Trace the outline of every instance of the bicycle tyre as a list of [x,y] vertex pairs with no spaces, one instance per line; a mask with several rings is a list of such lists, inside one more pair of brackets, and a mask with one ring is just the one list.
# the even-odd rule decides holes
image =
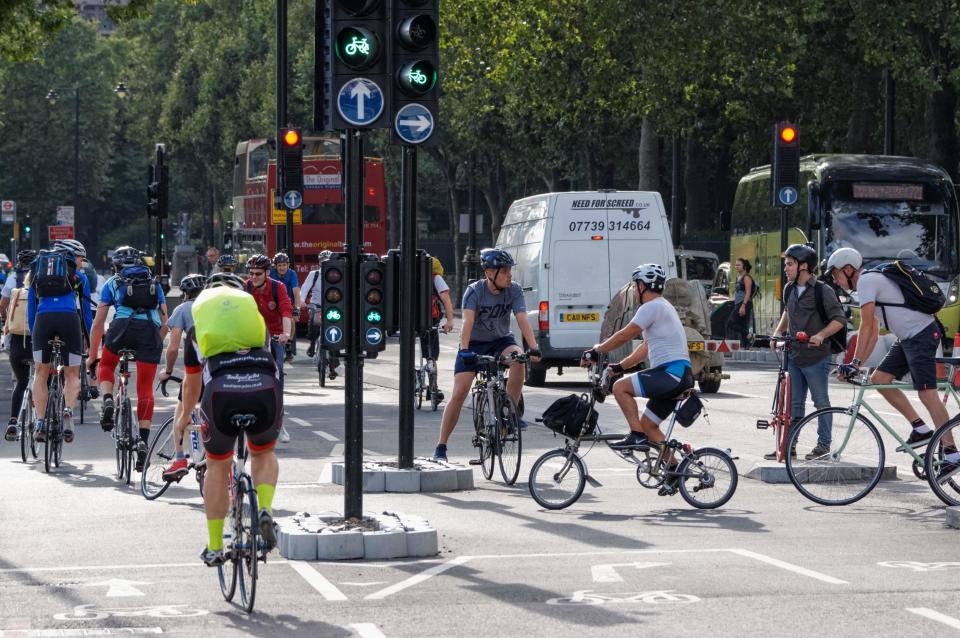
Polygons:
[[126,456],[124,450],[123,434],[124,430],[122,410],[117,409],[117,403],[115,403],[113,419],[114,425],[112,432],[115,446],[116,476],[118,481],[122,481],[125,473],[125,462]]
[[432,411],[437,411],[441,401],[440,396],[440,391],[437,384],[437,372],[433,372],[429,374],[429,388]]
[[55,394],[56,390],[56,383],[54,382],[53,387],[48,395],[47,403],[45,407],[44,434],[44,469],[46,473],[50,472],[51,466],[54,466],[55,444],[53,440],[55,434],[53,426],[54,420],[53,414],[56,410],[51,410],[52,401],[50,401],[51,396]]
[[924,468],[927,481],[936,496],[948,506],[955,506],[960,505],[960,473],[955,473],[944,481],[938,481],[937,472],[941,463],[945,463],[942,440],[949,433],[953,433],[955,446],[960,435],[960,414],[949,420],[935,431],[928,444],[924,459]]
[[[239,559],[234,554],[233,540],[232,538],[230,547],[225,546],[224,551],[229,553],[229,559],[221,565],[217,565],[218,579],[222,596],[228,602],[232,601],[236,591],[238,579],[239,567]],[[228,514],[229,518],[235,520],[232,509]],[[231,520],[225,520],[226,525],[236,524]]]
[[259,551],[259,523],[256,494],[252,487],[252,483],[248,477],[242,477],[240,482],[243,487],[237,494],[243,493],[246,504],[241,500],[237,509],[238,521],[238,538],[241,553],[238,582],[242,607],[248,614],[253,611],[255,601],[258,573]]
[[777,409],[773,417],[776,449],[778,462],[783,462],[788,453],[787,446],[789,437],[791,390],[790,372],[784,372],[779,384],[777,396]]
[[126,442],[125,449],[126,458],[125,463],[124,481],[128,486],[131,482],[131,477],[133,468],[135,447],[133,432],[133,426],[131,404],[129,399],[125,398],[122,405],[122,409],[124,414],[125,428],[124,437]]
[[511,396],[503,392],[497,396],[497,416],[498,425],[495,429],[497,442],[497,456],[501,475],[506,485],[514,485],[519,475],[522,456],[522,435],[517,408]]
[[[547,452],[539,457],[531,469],[528,485],[531,496],[542,507],[552,510],[564,509],[577,501],[585,489],[586,473],[583,463],[577,454],[571,450],[557,449]],[[560,486],[566,482],[566,489]]]
[[320,387],[325,387],[327,378],[327,362],[326,351],[318,345],[318,353],[316,359],[316,366],[318,371],[319,383]]
[[18,414],[18,433],[20,440],[21,456],[22,462],[26,463],[28,446],[35,450],[35,443],[33,440],[32,423],[29,417],[30,407],[30,399],[25,396],[21,404],[20,410]]
[[148,450],[140,480],[140,487],[142,495],[148,500],[154,500],[163,494],[169,487],[171,483],[163,479],[164,464],[172,462],[176,458],[174,437],[173,416],[170,416],[161,426],[153,437]]
[[415,393],[416,399],[416,409],[420,410],[422,406],[424,390],[423,373],[422,369],[418,369],[416,373]]
[[[700,473],[699,478],[691,477],[682,478],[679,483],[679,490],[684,500],[693,507],[700,509],[714,509],[723,505],[728,502],[735,492],[738,484],[738,475],[736,466],[728,454],[715,448],[701,448],[688,455],[680,464],[678,471],[685,473]],[[729,483],[717,499],[708,501],[697,498],[701,490],[710,489],[716,486],[718,478],[724,471],[729,478]],[[706,460],[711,457],[716,460],[710,465]],[[697,481],[695,486],[688,485],[693,481]]]
[[56,435],[54,439],[54,464],[57,469],[61,464],[64,439],[63,438],[63,431],[62,416],[64,412],[65,404],[65,397],[63,391],[62,378],[58,384],[55,421],[56,425],[55,431]]
[[28,402],[27,419],[25,423],[25,426],[29,433],[30,441],[30,449],[33,460],[38,460],[39,456],[38,447],[38,443],[35,438],[34,427],[36,418],[35,409],[33,405],[33,396],[32,389],[28,387],[26,391]]
[[481,470],[485,479],[491,480],[494,472],[495,458],[495,441],[491,440],[490,436],[490,432],[486,425],[486,414],[487,398],[485,393],[480,393],[476,395],[474,406],[474,424],[479,450]]
[[[848,434],[851,415],[848,408],[831,407],[815,411],[801,419],[792,430],[789,440],[790,449],[812,449],[818,440],[818,420],[821,415],[831,415],[832,423],[832,446],[844,445],[840,452],[832,451],[829,455],[811,459],[787,455],[786,467],[789,478],[800,493],[815,503],[830,506],[848,505],[861,499],[872,491],[881,478],[885,459],[883,443],[875,426],[861,413],[857,414],[854,423],[859,422],[862,428]],[[856,493],[830,498],[812,491],[815,485],[821,485],[851,488],[862,486]],[[852,447],[849,440],[855,436],[856,440]],[[839,453],[848,460],[840,461]]]

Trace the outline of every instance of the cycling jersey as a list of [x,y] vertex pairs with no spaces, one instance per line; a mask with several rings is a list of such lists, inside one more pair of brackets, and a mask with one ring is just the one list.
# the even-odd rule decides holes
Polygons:
[[675,361],[682,360],[689,362],[689,354],[685,330],[674,307],[664,297],[657,297],[639,306],[631,322],[641,328],[644,342],[648,345],[651,368]]
[[200,368],[199,357],[193,342],[192,338],[188,338],[194,325],[194,321],[192,313],[192,307],[194,303],[194,299],[188,299],[176,307],[172,313],[168,321],[168,326],[171,330],[178,327],[183,333],[181,337],[183,341],[184,364],[186,372],[192,374],[200,373]]
[[299,287],[299,281],[296,274],[292,268],[289,267],[285,275],[281,276],[276,268],[274,268],[268,273],[268,277],[284,284],[291,302],[294,297],[293,289]]
[[114,306],[116,313],[114,320],[121,319],[151,320],[158,329],[161,325],[161,319],[159,311],[160,306],[165,304],[165,297],[159,284],[156,289],[158,300],[157,307],[147,311],[138,312],[134,309],[120,304],[119,285],[116,275],[112,275],[103,285],[100,296],[100,304],[108,306]]
[[292,319],[292,303],[284,285],[273,279],[267,278],[264,285],[259,288],[254,287],[249,281],[247,285],[247,290],[254,298],[271,335],[279,335],[284,333],[282,321],[284,317]]
[[[36,293],[35,288],[31,286],[28,292],[28,322],[31,327],[31,333],[34,334],[34,326],[37,316],[48,313],[69,313],[75,315],[78,308],[78,294],[72,292],[65,295],[42,297],[41,299]],[[87,332],[92,325],[93,315],[89,303],[80,303],[84,324],[84,328]],[[78,291],[83,297],[88,299],[90,294],[89,284],[83,273],[77,271],[76,275],[79,280]]]

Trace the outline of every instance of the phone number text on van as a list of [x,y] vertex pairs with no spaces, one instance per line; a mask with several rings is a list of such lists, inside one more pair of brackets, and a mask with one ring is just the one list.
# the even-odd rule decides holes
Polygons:
[[649,220],[645,221],[641,220],[633,220],[629,221],[574,221],[569,223],[569,231],[574,232],[580,231],[584,232],[609,231],[623,230],[628,231],[639,231],[650,230],[651,224]]

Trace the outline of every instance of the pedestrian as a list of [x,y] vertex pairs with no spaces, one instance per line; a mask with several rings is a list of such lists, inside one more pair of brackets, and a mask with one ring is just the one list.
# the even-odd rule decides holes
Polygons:
[[214,246],[208,246],[206,253],[206,260],[201,267],[202,274],[207,277],[218,272],[218,260],[220,256],[220,251]]
[[750,327],[753,316],[753,299],[756,293],[756,285],[750,273],[752,267],[749,259],[742,257],[735,260],[735,270],[738,275],[735,286],[735,294],[732,308],[726,324],[726,332],[728,337],[739,338],[741,342],[741,347],[745,349],[750,347]]

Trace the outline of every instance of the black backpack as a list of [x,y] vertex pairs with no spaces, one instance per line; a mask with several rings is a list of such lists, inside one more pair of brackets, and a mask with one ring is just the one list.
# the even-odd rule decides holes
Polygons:
[[159,298],[158,285],[147,266],[129,266],[121,270],[117,278],[118,301],[120,305],[133,309],[138,313],[142,313],[155,309],[159,306]]
[[33,272],[32,281],[38,297],[55,297],[68,295],[74,291],[73,284],[78,278],[71,268],[70,260],[62,251],[42,250],[32,265]]
[[591,405],[588,395],[584,394],[580,395],[570,394],[553,402],[544,412],[542,418],[538,420],[551,430],[568,438],[575,439],[592,434],[596,428],[598,413]]
[[897,260],[892,262],[884,263],[864,272],[879,272],[897,284],[904,298],[904,303],[875,302],[878,307],[893,306],[904,307],[925,314],[934,315],[945,306],[945,297],[939,285],[931,280],[923,273],[902,261]]

